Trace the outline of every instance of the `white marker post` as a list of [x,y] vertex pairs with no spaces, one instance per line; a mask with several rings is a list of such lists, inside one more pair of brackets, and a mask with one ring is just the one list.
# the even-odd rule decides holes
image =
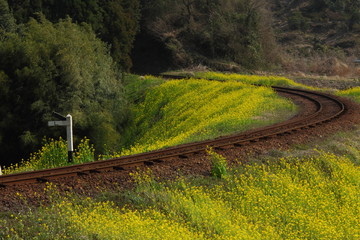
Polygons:
[[65,117],[55,112],[54,111],[54,116],[64,121],[49,121],[48,124],[49,127],[58,126],[66,126],[67,136],[68,154],[68,163],[73,162],[73,139],[72,120],[72,116],[69,114]]
[[0,165],[0,175],[3,175],[2,170]]

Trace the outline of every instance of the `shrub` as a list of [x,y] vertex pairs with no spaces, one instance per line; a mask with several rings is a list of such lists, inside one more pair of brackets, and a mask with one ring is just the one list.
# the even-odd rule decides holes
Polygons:
[[225,178],[223,177],[227,175],[227,160],[221,155],[215,152],[213,152],[215,151],[211,148],[207,150],[207,152],[209,155],[211,162],[211,172],[212,176],[219,178]]

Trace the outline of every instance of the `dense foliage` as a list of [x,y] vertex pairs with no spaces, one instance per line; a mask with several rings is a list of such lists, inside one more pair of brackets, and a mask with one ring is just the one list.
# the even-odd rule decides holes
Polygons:
[[[50,130],[47,126],[47,121],[52,120],[51,111],[57,111],[65,114],[71,113],[75,120],[75,135],[87,135],[93,139],[98,149],[102,150],[104,144],[111,148],[119,141],[118,128],[123,118],[124,105],[122,95],[122,87],[119,74],[115,68],[107,46],[97,38],[88,25],[75,25],[70,19],[62,20],[54,25],[42,16],[38,16],[38,20],[32,19],[27,23],[18,27],[18,31],[5,33],[0,44],[0,98],[1,102],[0,113],[1,159],[19,159],[34,148],[45,135],[54,136],[55,129]],[[64,129],[58,129],[58,136]]]
[[290,28],[295,29],[308,30],[311,23],[316,24],[323,22],[343,22],[343,30],[347,30],[352,31],[356,25],[360,24],[360,0],[305,0],[301,1],[291,0],[271,0],[279,10],[289,17],[289,24]]
[[80,23],[84,22],[89,23],[99,38],[111,45],[111,52],[114,60],[120,64],[124,70],[128,71],[132,65],[130,57],[130,54],[136,34],[138,30],[138,22],[140,15],[140,8],[138,0],[70,0],[29,0],[25,1],[21,0],[8,0],[9,4],[18,23],[25,23],[37,12],[42,12],[51,22],[56,22],[69,16],[76,22]]
[[354,25],[359,24],[360,24],[360,1],[358,0],[313,0],[313,6],[315,11],[317,10],[321,10],[325,12],[324,10],[329,10],[341,14],[346,21],[348,27],[351,31],[353,29]]
[[220,69],[221,63],[230,62],[234,62],[248,68],[261,68],[274,64],[277,55],[274,48],[274,41],[269,20],[270,16],[266,14],[265,1],[231,0],[226,1],[214,0],[206,0],[194,1],[186,0],[180,1],[164,0],[151,0],[149,1],[142,1],[143,9],[143,31],[148,32],[150,36],[160,40],[164,45],[166,50],[170,52],[173,63],[178,66],[184,66],[196,63],[203,63]]
[[8,4],[6,0],[0,0],[0,36],[2,36],[5,32],[9,32],[14,31],[16,26],[14,17],[13,16],[10,11]]

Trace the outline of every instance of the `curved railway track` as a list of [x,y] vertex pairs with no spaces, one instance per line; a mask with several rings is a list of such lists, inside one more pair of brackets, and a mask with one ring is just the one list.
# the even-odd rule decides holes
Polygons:
[[153,165],[174,158],[186,159],[192,155],[201,153],[211,146],[213,149],[240,148],[244,145],[280,136],[294,133],[303,129],[313,128],[319,125],[329,122],[345,113],[347,109],[346,105],[336,97],[328,94],[311,91],[280,87],[273,87],[275,91],[284,96],[290,98],[299,105],[301,109],[301,113],[294,117],[284,122],[261,128],[227,136],[219,137],[215,139],[186,144],[155,151],[106,160],[86,163],[85,164],[62,167],[51,169],[13,174],[0,176],[0,187],[5,187],[17,184],[20,184],[51,181],[51,179],[71,176],[88,175],[95,173],[110,171],[121,171],[135,166],[144,165]]

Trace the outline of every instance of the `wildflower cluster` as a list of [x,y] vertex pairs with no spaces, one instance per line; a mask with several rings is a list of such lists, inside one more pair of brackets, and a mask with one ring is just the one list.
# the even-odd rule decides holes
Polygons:
[[348,90],[339,91],[337,94],[340,96],[345,96],[353,98],[355,101],[360,102],[360,87],[353,87],[355,88],[346,89]]
[[[65,140],[60,137],[58,140],[50,139],[43,139],[43,145],[40,150],[30,155],[29,159],[25,160],[21,162],[10,166],[11,167],[4,168],[3,173],[6,174],[21,172],[38,170],[63,166],[67,164],[67,159],[68,155],[67,144]],[[93,146],[87,138],[83,138],[74,153],[73,164],[77,164],[92,161],[94,161],[94,153],[95,151]]]
[[308,86],[294,82],[294,81],[289,79],[285,77],[273,76],[267,76],[249,75],[231,74],[215,72],[199,72],[195,73],[195,77],[213,80],[228,81],[236,81],[248,84],[251,84],[267,86],[289,86],[305,88],[309,88]]

